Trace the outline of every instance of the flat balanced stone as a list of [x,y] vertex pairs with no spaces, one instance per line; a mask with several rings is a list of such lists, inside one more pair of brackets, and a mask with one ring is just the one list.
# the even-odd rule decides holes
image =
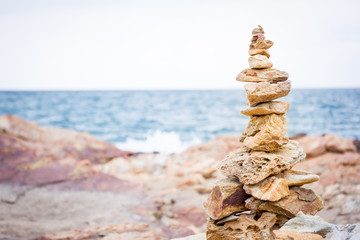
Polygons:
[[242,71],[237,75],[236,80],[242,82],[268,82],[273,83],[287,80],[289,78],[289,74],[287,72],[278,70],[273,68],[267,69],[253,69],[249,68],[251,69],[246,69]]
[[247,127],[243,133],[243,137],[239,140],[244,142],[245,146],[253,150],[266,151],[274,151],[278,149],[287,143],[289,139],[285,136],[287,130],[285,114],[268,114],[270,115],[255,116],[251,116],[250,120]]
[[305,158],[305,154],[302,148],[298,145],[296,141],[290,140],[283,148],[269,153],[261,151],[253,151],[244,146],[226,156],[225,159],[219,162],[218,167],[223,174],[228,177],[236,176],[242,184],[255,184],[263,180],[270,175],[275,175],[281,173],[282,171],[291,169],[294,165]]
[[249,50],[249,55],[252,56],[259,54],[264,55],[268,58],[270,57],[270,54],[268,50],[264,49],[251,49],[253,50]]
[[316,175],[307,171],[289,170],[277,175],[269,177],[256,184],[244,185],[244,189],[247,193],[260,200],[273,201],[277,201],[281,199],[289,194],[289,186],[302,186],[302,185],[318,181],[320,177]]
[[264,55],[259,54],[249,57],[248,61],[249,63],[249,67],[253,69],[260,69],[271,68],[273,65],[271,61]]
[[275,83],[264,82],[258,83],[246,84],[245,86],[245,90],[247,98],[247,101],[248,105],[253,106],[256,104],[260,103],[267,102],[277,99],[281,97],[287,96],[291,89],[291,83],[288,79],[287,81]]
[[207,212],[208,216],[215,220],[218,220],[225,217],[230,215],[236,212],[240,212],[248,210],[245,206],[245,200],[250,197],[248,194],[246,194],[243,188],[243,184],[240,183],[236,177],[232,177],[234,178],[229,178],[220,180],[215,183],[212,189],[212,191],[207,201],[204,205]]
[[253,107],[250,107],[246,109],[241,111],[241,113],[247,116],[261,115],[276,114],[285,114],[287,111],[290,105],[290,104],[286,102],[274,101],[270,101],[272,102],[267,102],[258,104]]
[[246,200],[246,206],[253,211],[257,212],[261,212],[266,211],[284,215],[290,218],[294,217],[301,211],[306,214],[314,215],[324,207],[321,199],[313,190],[297,187],[292,187],[288,196],[278,201],[265,201],[259,200],[253,197]]

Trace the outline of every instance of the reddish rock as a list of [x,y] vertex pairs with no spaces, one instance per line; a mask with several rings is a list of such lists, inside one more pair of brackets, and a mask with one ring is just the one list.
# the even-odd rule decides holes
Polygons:
[[136,223],[138,224],[130,223],[122,223],[120,224],[102,227],[97,227],[89,228],[81,230],[74,230],[56,233],[48,233],[37,239],[40,240],[68,240],[75,239],[80,240],[95,239],[138,239],[159,240],[163,240],[167,239],[163,233],[160,228],[152,229],[147,223]]

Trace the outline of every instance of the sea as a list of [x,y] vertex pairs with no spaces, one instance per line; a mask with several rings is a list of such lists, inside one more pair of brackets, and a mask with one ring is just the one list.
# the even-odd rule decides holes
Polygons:
[[[241,90],[157,90],[131,91],[0,91],[0,115],[13,114],[44,126],[67,128],[90,133],[103,140],[113,143],[121,149],[139,152],[157,152],[176,153],[182,151],[191,145],[207,141],[219,135],[229,135],[240,136],[249,121],[249,117],[242,115],[239,111],[246,108],[245,97],[245,92]],[[290,108],[287,114],[288,136],[292,136],[299,133],[305,133],[311,135],[319,135],[333,133],[346,138],[355,139],[360,139],[360,89],[293,89],[289,95],[279,100],[290,102]]]

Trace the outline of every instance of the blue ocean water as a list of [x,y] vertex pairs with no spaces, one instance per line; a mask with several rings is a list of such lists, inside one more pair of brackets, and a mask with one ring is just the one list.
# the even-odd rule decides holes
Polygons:
[[[167,91],[26,91],[0,92],[0,115],[13,114],[35,122],[41,125],[67,128],[91,133],[103,140],[111,142],[123,149],[149,152],[153,151],[172,152],[178,152],[192,144],[208,140],[216,136],[229,134],[239,136],[247,125],[249,117],[243,116],[239,111],[245,108],[245,93],[241,90],[196,90],[172,91]],[[290,95],[280,100],[289,102],[291,106],[287,114],[288,136],[303,133],[314,135],[320,135],[326,133],[334,133],[347,138],[360,138],[360,89],[296,89],[291,91]]]

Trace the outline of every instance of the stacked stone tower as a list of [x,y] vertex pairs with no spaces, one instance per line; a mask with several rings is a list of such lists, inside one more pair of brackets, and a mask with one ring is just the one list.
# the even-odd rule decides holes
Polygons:
[[250,116],[250,120],[240,139],[243,144],[239,149],[231,153],[219,163],[219,169],[227,178],[217,181],[213,187],[212,191],[205,205],[208,215],[207,240],[228,239],[274,239],[273,230],[278,229],[290,219],[294,217],[301,211],[305,214],[313,215],[323,208],[322,200],[312,190],[300,187],[305,184],[318,181],[319,177],[309,172],[290,170],[294,165],[305,158],[305,154],[302,148],[295,141],[289,140],[286,136],[287,127],[285,114],[289,107],[289,103],[273,100],[286,96],[290,92],[291,86],[287,73],[273,68],[268,49],[273,45],[272,41],[265,39],[263,27],[259,26],[253,30],[249,53],[249,67],[238,74],[236,81],[249,82],[245,87],[248,108],[240,112],[246,116]]

